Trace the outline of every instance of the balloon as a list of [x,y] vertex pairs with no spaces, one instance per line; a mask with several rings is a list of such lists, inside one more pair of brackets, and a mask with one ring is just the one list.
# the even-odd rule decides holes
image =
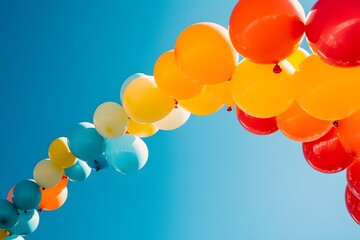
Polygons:
[[41,193],[39,185],[37,184],[32,180],[23,180],[15,185],[12,198],[14,204],[18,209],[25,210],[29,210],[37,208],[41,200]]
[[173,109],[167,116],[159,121],[158,121],[153,124],[159,128],[159,129],[164,130],[173,130],[178,128],[185,124],[189,118],[191,114],[186,110],[180,106],[178,104],[178,107]]
[[94,124],[96,129],[99,134],[106,138],[115,138],[120,136],[125,133],[128,122],[128,117],[122,106],[114,102],[106,102],[97,107],[93,117]]
[[302,144],[304,156],[307,161],[311,167],[318,171],[325,173],[334,173],[339,172],[347,168],[355,159],[345,151],[337,135],[337,132],[335,128],[333,128],[324,136],[319,139],[311,142],[307,142]]
[[138,78],[148,76],[142,73],[136,73],[134,74],[133,74],[126,79],[122,84],[120,91],[120,99],[122,103],[123,101],[123,96],[126,89],[129,84],[134,80]]
[[26,211],[19,211],[19,215],[20,214],[18,223],[13,227],[9,229],[10,234],[19,235],[25,236],[33,232],[37,229],[40,220],[38,212],[35,210],[28,210]]
[[251,116],[247,114],[237,107],[236,108],[236,112],[237,118],[241,125],[248,131],[255,134],[262,135],[267,135],[277,131],[278,129],[276,122],[276,118],[275,117],[267,118],[258,118]]
[[358,158],[357,160],[352,163],[347,169],[346,175],[347,177],[347,182],[348,186],[351,190],[356,196],[358,198],[360,198],[360,162]]
[[277,63],[286,58],[299,46],[304,33],[304,27],[305,15],[304,10],[298,1],[294,0],[242,0],[237,3],[230,16],[229,29],[230,38],[236,50],[243,56],[256,63],[267,64]]
[[151,136],[158,132],[159,129],[158,128],[155,124],[151,123],[145,124],[138,123],[131,120],[129,120],[129,122],[127,130],[128,133],[135,135],[142,138]]
[[231,90],[233,98],[237,106],[243,111],[252,116],[259,118],[270,118],[278,115],[290,107],[294,100],[294,93],[292,75],[295,69],[286,60],[278,64],[282,69],[281,73],[277,74],[273,73],[273,65],[267,65],[257,64],[245,59],[237,67],[233,74],[231,82]]
[[239,56],[233,47],[229,38],[227,29],[215,23],[203,22],[201,23],[193,24],[180,33],[176,41],[174,50],[176,62],[182,72],[184,72],[189,77],[202,84],[216,84],[230,80],[232,72],[233,72],[238,61]]
[[19,219],[16,207],[13,204],[6,200],[0,199],[0,228],[3,229],[8,229],[16,225]]
[[299,48],[292,53],[286,60],[296,69],[304,59],[306,59],[310,54],[304,49],[299,47]]
[[218,111],[223,105],[221,102],[213,98],[206,89],[205,87],[200,94],[190,99],[180,100],[179,101],[179,105],[191,113],[196,115],[201,116],[209,115]]
[[42,189],[41,188],[41,193],[42,197],[41,198],[41,202],[39,203],[39,207],[43,210],[52,211],[57,209],[61,207],[65,202],[67,198],[68,194],[67,185],[69,180],[65,177],[63,177],[61,181],[55,186],[50,188]]
[[127,134],[115,139],[108,139],[106,143],[106,153],[107,159],[110,165],[120,172],[126,174],[134,172],[141,169],[146,163],[148,158],[148,149],[145,143],[139,137],[129,134]]
[[48,150],[48,154],[51,161],[56,167],[61,168],[67,168],[71,166],[76,162],[76,158],[71,152],[68,146],[68,139],[65,137],[62,137],[55,139],[50,145]]
[[92,161],[88,161],[87,163],[89,167],[90,167],[96,171],[97,171],[107,168],[109,166],[107,161],[105,153],[104,155],[103,153],[100,157]]
[[99,135],[95,128],[93,124],[85,122],[81,122],[74,126],[71,130],[68,137],[68,145],[71,151],[76,157],[85,161],[90,161],[95,159],[102,155],[104,151],[105,147],[105,141],[103,137]]
[[206,85],[206,89],[209,94],[214,98],[219,101],[228,106],[234,106],[235,104],[231,92],[231,85],[230,81],[227,81],[222,83],[210,85]]
[[25,239],[21,236],[13,235],[9,236],[8,236],[3,240],[23,240]]
[[7,195],[7,198],[6,198],[9,202],[13,203],[12,200],[13,188],[14,190],[15,186],[16,185],[12,186]]
[[86,162],[79,159],[72,167],[65,169],[65,174],[69,179],[70,181],[77,182],[84,181],[91,173],[91,169],[87,164]]
[[0,240],[4,240],[6,237],[7,235],[8,237],[8,233],[9,234],[7,230],[3,229],[0,229]]
[[175,61],[175,56],[173,50],[166,52],[159,57],[155,65],[154,70],[154,76],[156,83],[161,90],[169,96],[175,99],[185,99],[193,97],[201,92],[204,86],[204,85],[197,83],[192,79],[181,72]]
[[353,193],[348,186],[346,186],[345,195],[345,201],[347,209],[349,213],[355,221],[356,223],[360,224],[360,201]]
[[346,0],[340,1],[318,0],[309,13],[306,21],[306,25],[305,29],[307,38],[311,47],[315,53],[321,57],[321,59],[336,66],[347,67],[360,66],[360,48],[359,44],[360,40],[360,23],[359,19],[360,11],[360,2],[357,0]]
[[347,117],[354,113],[358,109],[360,109],[360,103],[358,95],[360,87],[360,68],[338,68],[325,63],[317,55],[311,55],[304,60],[297,69],[294,75],[295,88],[297,89],[297,93],[296,100],[303,109],[311,115],[320,119],[333,121],[342,119]]
[[34,179],[36,183],[40,186],[44,188],[47,188],[52,187],[58,184],[62,178],[64,172],[63,169],[58,168],[54,165],[51,163],[53,162],[48,159],[47,159],[40,161],[35,167],[33,173]]
[[123,101],[123,106],[130,119],[136,122],[141,123],[151,123],[159,120],[166,116],[175,106],[175,101],[160,90],[156,84],[153,77],[149,76],[141,77],[134,80],[129,84],[125,91]]
[[313,141],[325,135],[331,129],[333,125],[332,121],[321,120],[313,117],[307,113],[295,102],[290,108],[276,117],[277,124],[282,133],[289,138],[296,141],[305,142]]
[[360,157],[360,111],[359,111],[349,117],[338,122],[339,127],[338,128],[338,134],[341,141],[343,145],[347,151],[348,152],[353,155]]

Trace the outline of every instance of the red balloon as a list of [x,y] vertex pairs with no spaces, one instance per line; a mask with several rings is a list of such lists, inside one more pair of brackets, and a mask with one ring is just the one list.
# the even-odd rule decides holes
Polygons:
[[330,64],[344,67],[359,66],[360,62],[360,0],[319,0],[313,7],[308,16],[306,21],[305,32],[310,45],[314,52],[320,56],[324,61]]
[[348,211],[356,223],[360,224],[360,201],[353,193],[350,189],[349,186],[347,186],[345,192],[345,201]]
[[350,154],[346,152],[339,139],[337,133],[336,128],[333,128],[324,136],[317,140],[311,142],[307,142],[302,144],[304,157],[313,169],[325,173],[334,173],[339,172],[347,168],[355,160]]
[[358,160],[357,159],[347,170],[347,175],[346,173],[347,178],[347,182],[349,187],[354,194],[359,198],[360,198],[360,161]]
[[241,125],[247,130],[252,133],[260,135],[267,135],[272,133],[278,130],[278,129],[276,121],[276,117],[268,118],[257,118],[249,115],[244,112],[236,106],[236,110],[237,118]]

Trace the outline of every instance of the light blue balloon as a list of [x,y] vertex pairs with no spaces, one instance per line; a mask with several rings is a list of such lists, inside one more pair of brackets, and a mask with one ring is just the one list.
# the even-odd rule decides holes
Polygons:
[[69,168],[65,169],[65,174],[69,179],[70,181],[77,182],[84,181],[90,174],[91,173],[91,169],[86,162],[81,160],[77,160],[77,161],[74,165]]
[[128,85],[134,80],[140,77],[148,76],[142,73],[136,73],[132,75],[127,78],[123,83],[120,90],[120,99],[122,103],[123,101],[123,99],[124,93]]
[[18,235],[25,236],[33,232],[37,229],[40,220],[38,212],[35,210],[31,210],[23,211],[19,210],[19,214],[20,214],[18,223],[12,228],[8,229],[9,232],[14,235]]
[[104,155],[103,153],[100,157],[92,161],[88,161],[87,163],[90,167],[96,171],[99,171],[108,167],[109,165],[107,161],[105,153]]
[[8,236],[3,240],[23,240],[25,239],[21,236],[15,235],[10,235],[12,236]]
[[148,158],[148,149],[144,141],[140,138],[136,136],[130,134],[126,134],[116,139],[107,139],[106,144],[106,149],[105,153],[109,164],[111,166],[116,170],[124,174],[132,173],[137,171],[141,169],[145,164]]
[[71,151],[76,157],[85,161],[91,161],[97,158],[103,154],[105,147],[105,140],[96,130],[92,123],[83,122],[79,123],[72,128],[68,136],[68,145]]
[[13,203],[18,209],[25,210],[29,210],[37,208],[41,200],[41,193],[39,185],[37,184],[32,180],[25,180],[16,184],[13,191],[12,198]]
[[2,199],[0,199],[0,229],[7,229],[11,228],[17,224],[18,222],[19,217],[18,214],[17,209],[13,204],[6,200]]

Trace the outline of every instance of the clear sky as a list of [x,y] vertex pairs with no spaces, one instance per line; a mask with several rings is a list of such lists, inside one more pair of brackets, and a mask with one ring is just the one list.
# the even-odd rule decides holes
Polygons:
[[[125,176],[111,169],[93,173],[84,183],[69,183],[69,196],[65,205],[57,211],[41,213],[39,229],[27,238],[37,240],[92,239],[161,240],[208,240],[269,239],[280,240],[359,239],[360,229],[347,212],[344,201],[345,177],[344,173],[328,175],[317,172],[308,165],[302,155],[301,144],[288,140],[279,133],[265,137],[255,136],[245,131],[236,120],[235,112],[228,113],[225,108],[208,117],[191,117],[186,126],[171,132],[159,132],[154,136],[145,140],[149,147],[150,157],[145,168],[136,174]],[[24,179],[31,178],[33,169],[37,162],[47,157],[48,145],[57,137],[66,136],[73,125],[83,121],[92,121],[93,112],[98,105],[106,101],[118,101],[121,83],[130,75],[137,72],[152,74],[155,61],[164,52],[173,48],[177,36],[186,26],[201,21],[208,21],[227,26],[229,17],[236,0],[121,1],[117,0],[63,0],[59,1],[1,0],[0,5],[0,106],[1,110],[0,159],[0,195],[3,199],[12,185]],[[315,1],[302,0],[301,2],[307,13]]]

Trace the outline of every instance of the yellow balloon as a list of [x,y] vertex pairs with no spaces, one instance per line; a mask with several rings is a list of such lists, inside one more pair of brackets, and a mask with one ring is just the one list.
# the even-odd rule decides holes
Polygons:
[[161,55],[158,59],[155,65],[154,70],[154,77],[157,84],[159,88],[163,91],[169,96],[178,100],[190,98],[200,93],[204,86],[204,85],[197,83],[192,79],[181,72],[177,65],[175,61],[175,57],[173,49]]
[[10,233],[6,230],[2,229],[0,229],[0,240],[2,240],[6,238],[9,234]]
[[48,154],[51,161],[56,167],[61,168],[68,168],[74,165],[76,161],[77,158],[72,154],[68,146],[68,141],[66,137],[62,137],[55,139],[50,145],[48,150]]
[[302,48],[299,48],[296,50],[286,59],[295,69],[299,66],[302,61],[310,55],[306,50]]
[[273,71],[274,65],[262,64],[257,64],[245,59],[237,67],[232,77],[231,84],[231,90],[233,98],[237,106],[246,113],[257,118],[270,118],[278,115],[290,107],[294,100],[294,92],[292,76],[294,69],[289,62],[285,61],[280,62],[279,65],[283,70],[279,73],[274,73]]
[[125,133],[128,122],[128,117],[122,106],[114,102],[106,102],[97,107],[93,117],[94,124],[96,129],[99,134],[106,138],[115,138],[119,137]]
[[201,93],[194,97],[190,99],[183,100],[179,100],[179,105],[191,113],[199,116],[203,116],[208,115],[214,113],[220,109],[223,105],[222,103],[211,96],[208,91],[204,88]]
[[171,112],[175,105],[175,101],[160,90],[156,84],[153,77],[149,76],[143,76],[145,77],[140,77],[132,81],[127,87],[124,93],[123,100],[123,106],[128,116],[134,121],[140,123],[150,123],[155,122],[161,119],[167,115]]
[[230,79],[238,61],[238,54],[232,46],[227,29],[215,23],[203,22],[201,23],[194,24],[184,30],[178,37],[175,44],[175,58],[180,70],[193,79],[202,84],[215,84],[227,81]]
[[231,92],[231,85],[230,81],[227,81],[222,83],[211,85],[206,85],[206,89],[209,93],[212,96],[216,99],[228,106],[234,106],[235,104]]
[[127,132],[131,134],[142,138],[147,137],[149,137],[153,135],[159,130],[157,126],[151,123],[145,124],[137,123],[131,120],[129,120],[128,129],[127,127]]
[[51,163],[53,162],[48,159],[46,159],[39,162],[38,162],[34,169],[33,174],[35,182],[40,186],[45,188],[49,188],[54,186],[58,184],[61,180],[64,172],[63,169],[58,168],[54,165]]
[[324,62],[316,55],[311,55],[302,62],[294,75],[295,86],[297,91],[296,95],[296,99],[300,106],[308,113],[316,118],[331,121],[343,119],[349,116],[360,108],[359,94],[360,90],[360,67],[346,68],[335,67]]

